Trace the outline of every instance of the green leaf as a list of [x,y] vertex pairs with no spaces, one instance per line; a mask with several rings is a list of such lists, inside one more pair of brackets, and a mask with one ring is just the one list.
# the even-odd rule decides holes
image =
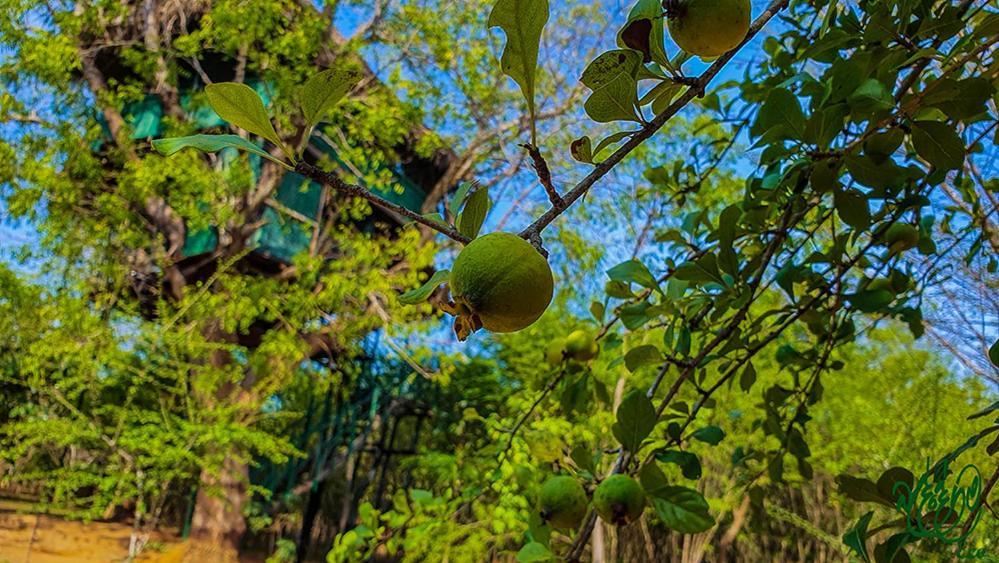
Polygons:
[[662,19],[663,12],[661,0],[638,0],[629,13],[627,21],[618,34],[617,41],[619,46],[626,47],[641,52],[645,63],[654,61],[659,64],[669,68],[670,64],[665,51],[664,34],[664,27]]
[[309,130],[321,121],[325,113],[337,103],[353,88],[358,84],[363,75],[358,69],[350,68],[333,68],[321,72],[308,79],[301,89],[299,96],[299,103]]
[[656,454],[655,458],[659,461],[666,463],[672,463],[679,466],[684,477],[688,479],[695,480],[699,479],[702,473],[702,468],[699,460],[697,456],[690,452],[675,450],[668,450],[663,452]]
[[662,354],[659,349],[652,345],[643,345],[632,349],[627,352],[624,359],[626,367],[629,371],[633,372],[642,366],[652,364],[659,364],[662,360]]
[[668,481],[662,470],[654,463],[647,463],[639,470],[639,480],[646,495],[651,496],[657,495],[669,487]]
[[260,96],[250,87],[241,83],[228,82],[209,84],[205,90],[209,103],[215,112],[226,121],[249,132],[264,138],[283,148],[283,144],[274,129]]
[[636,390],[626,395],[619,406],[616,415],[617,421],[611,429],[615,437],[624,448],[632,452],[636,452],[645,438],[650,434],[656,423],[656,415],[655,410],[651,402],[645,394]]
[[698,491],[684,487],[674,486],[659,488],[651,498],[651,502],[657,514],[666,526],[678,532],[686,534],[703,532],[712,528],[715,523],[714,518],[708,512],[708,503]]
[[615,133],[609,135],[597,143],[597,144],[593,150],[593,154],[594,158],[598,157],[605,148],[626,138],[635,133],[635,131],[624,131]]
[[885,111],[894,107],[894,101],[890,91],[880,81],[870,78],[860,84],[847,98],[847,102],[854,114],[865,115]]
[[886,307],[895,299],[895,295],[891,292],[886,290],[879,289],[875,290],[865,290],[845,296],[852,306],[861,311],[867,313],[872,313],[881,310]]
[[901,492],[912,491],[915,483],[915,477],[912,472],[907,469],[900,467],[891,467],[883,472],[876,483],[876,487],[880,495],[885,498],[896,500],[900,497],[896,489],[896,485],[903,484],[908,488]]
[[592,141],[588,136],[584,136],[571,142],[570,147],[570,151],[573,159],[584,163],[593,164],[593,160]]
[[590,63],[584,71],[580,81],[593,91],[584,104],[584,109],[591,119],[598,122],[608,122],[620,120],[642,121],[637,112],[638,97],[637,92],[637,73],[641,63],[641,56],[638,52],[630,50],[612,50],[600,55]]
[[744,392],[748,392],[757,379],[757,374],[755,368],[751,362],[746,364],[746,366],[740,377],[740,387]]
[[787,89],[778,88],[770,91],[757,116],[756,120],[752,126],[751,133],[754,137],[758,137],[772,130],[777,130],[773,134],[777,139],[786,138],[801,138],[805,128],[805,118],[798,98]]
[[912,128],[912,137],[913,145],[917,153],[930,164],[941,170],[952,170],[959,169],[963,166],[965,158],[965,147],[961,138],[952,126],[942,122],[930,121],[915,121]]
[[712,425],[697,430],[690,436],[693,438],[711,445],[717,445],[724,438],[725,434],[721,428]]
[[450,270],[437,270],[428,281],[419,288],[407,292],[402,294],[399,299],[403,304],[415,304],[426,300],[438,286],[448,281],[450,274]]
[[466,198],[462,211],[456,220],[456,227],[459,232],[471,239],[476,238],[486,217],[491,206],[491,201],[488,195],[488,190],[485,186],[475,190],[471,195]]
[[857,524],[844,534],[842,538],[844,543],[862,558],[863,562],[870,562],[870,558],[867,550],[866,543],[867,529],[871,520],[874,515],[874,511],[870,511],[858,520]]
[[552,553],[542,544],[538,542],[530,542],[520,549],[516,556],[516,560],[520,563],[533,563],[537,562],[550,561],[552,557]]
[[658,284],[655,278],[644,264],[637,260],[629,260],[613,267],[606,272],[609,278],[615,281],[619,281],[629,283],[635,283],[644,287],[652,289],[658,289]]
[[477,182],[463,182],[458,187],[452,197],[449,208],[454,213],[459,213],[467,197],[472,190],[478,186]]
[[875,502],[889,507],[893,507],[895,503],[894,499],[883,496],[879,491],[875,483],[866,478],[856,478],[845,474],[841,474],[836,477],[839,492],[853,500],[861,502]]
[[216,152],[225,148],[233,148],[246,151],[268,159],[289,168],[288,164],[274,157],[253,143],[237,135],[215,135],[200,134],[196,135],[153,140],[152,145],[155,150],[165,156],[169,156],[185,148],[193,148],[205,152]]
[[540,39],[544,28],[549,18],[549,5],[547,0],[497,0],[489,16],[488,27],[500,27],[505,33],[507,40],[501,58],[501,71],[518,83],[527,102],[533,130],[536,113],[535,102],[535,83]]
[[834,203],[837,213],[842,220],[853,228],[860,230],[866,229],[871,224],[871,214],[867,198],[861,191],[854,189],[834,190]]

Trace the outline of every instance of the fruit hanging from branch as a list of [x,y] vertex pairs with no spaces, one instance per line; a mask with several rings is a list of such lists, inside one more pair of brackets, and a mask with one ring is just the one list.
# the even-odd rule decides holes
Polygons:
[[585,491],[579,482],[571,476],[558,476],[548,479],[542,486],[539,496],[539,506],[541,519],[555,528],[566,529],[572,529],[579,526],[586,514],[588,501]]
[[545,312],[553,297],[554,280],[547,261],[529,242],[514,234],[501,232],[488,234],[474,240],[465,247],[457,257],[451,270],[450,287],[455,317],[454,330],[460,340],[465,340],[472,332],[483,327],[493,332],[514,332],[531,325]]
[[707,58],[720,56],[739,45],[746,36],[749,28],[751,5],[750,0],[674,0],[665,2],[667,13],[667,24],[670,35],[680,48],[691,54]]
[[640,518],[645,507],[646,501],[645,495],[639,483],[629,476],[621,474],[615,474],[607,478],[596,488],[593,498],[594,507],[599,516],[607,523],[617,525],[626,525]]

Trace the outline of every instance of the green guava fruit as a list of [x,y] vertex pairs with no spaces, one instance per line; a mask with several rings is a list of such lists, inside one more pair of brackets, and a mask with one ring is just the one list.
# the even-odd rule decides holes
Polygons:
[[550,342],[546,350],[546,358],[548,363],[554,365],[558,365],[565,359],[566,351],[566,340],[559,338]]
[[616,525],[626,525],[640,518],[646,503],[645,495],[640,485],[632,478],[625,475],[617,474],[607,478],[597,487],[594,493],[593,500],[595,510],[604,521]]
[[572,529],[578,527],[586,515],[588,500],[584,489],[577,480],[569,476],[557,476],[549,479],[542,485],[539,496],[540,517],[555,528],[566,529]]
[[888,246],[891,253],[895,254],[915,247],[919,241],[919,232],[917,228],[909,224],[903,223],[894,223],[888,228],[884,234],[884,242]]
[[456,317],[454,329],[460,340],[464,340],[472,332],[482,327],[494,332],[514,332],[529,326],[543,314],[552,299],[554,283],[552,273],[546,259],[528,242],[516,235],[508,233],[491,233],[471,241],[459,254],[452,267],[450,285]]
[[738,46],[745,37],[749,29],[751,5],[750,0],[680,0],[675,10],[668,16],[667,25],[671,36],[678,46],[686,52],[702,57],[714,57],[719,56]]
[[591,334],[583,330],[575,330],[568,335],[565,342],[565,351],[566,355],[577,361],[587,361],[596,357],[599,352],[599,346]]

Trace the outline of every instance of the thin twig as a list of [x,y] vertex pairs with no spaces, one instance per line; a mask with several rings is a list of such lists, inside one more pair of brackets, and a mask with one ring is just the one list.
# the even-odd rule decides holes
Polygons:
[[537,174],[539,181],[544,188],[553,206],[565,205],[553,184],[550,170],[546,161],[540,151],[538,147],[530,143],[520,145],[526,149],[531,157],[533,167]]
[[376,195],[368,189],[358,185],[346,183],[335,174],[321,169],[305,162],[299,162],[295,167],[295,172],[350,196],[359,197],[378,207],[410,219],[442,234],[460,243],[465,244],[469,243],[470,239],[460,233],[454,228],[427,218],[407,208],[389,201]]

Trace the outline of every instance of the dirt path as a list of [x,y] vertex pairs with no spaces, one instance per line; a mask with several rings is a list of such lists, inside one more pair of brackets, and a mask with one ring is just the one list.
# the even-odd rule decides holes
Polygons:
[[[0,563],[109,563],[122,561],[127,557],[131,533],[131,528],[125,524],[97,522],[87,523],[63,519],[59,517],[26,513],[14,503],[0,502]],[[147,563],[179,563],[184,551],[184,545],[179,538],[163,533],[150,534],[148,546],[137,560]]]

